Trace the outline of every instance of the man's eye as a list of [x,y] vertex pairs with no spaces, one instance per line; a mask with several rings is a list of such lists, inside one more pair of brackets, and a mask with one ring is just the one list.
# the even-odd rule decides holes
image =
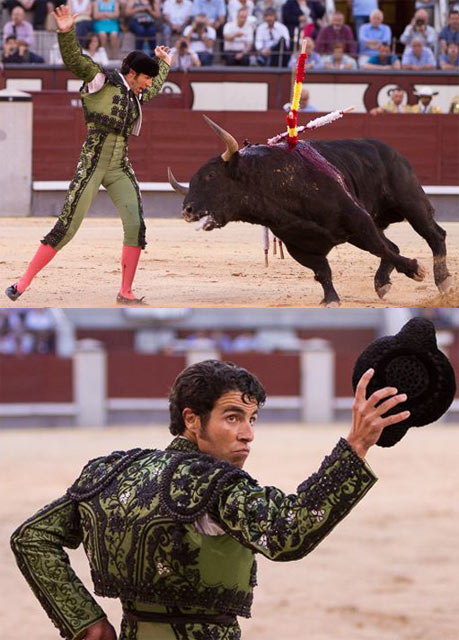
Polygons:
[[237,416],[235,415],[231,415],[227,417],[227,420],[230,422],[236,422],[237,420]]

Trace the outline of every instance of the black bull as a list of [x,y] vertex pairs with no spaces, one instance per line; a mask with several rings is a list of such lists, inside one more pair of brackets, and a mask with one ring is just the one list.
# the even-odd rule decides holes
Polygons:
[[293,258],[313,271],[324,292],[323,305],[339,304],[339,297],[334,288],[327,255],[334,246],[347,242],[379,257],[381,261],[374,278],[375,290],[381,299],[391,287],[390,274],[394,268],[415,280],[422,280],[426,273],[416,260],[401,256],[398,247],[384,235],[383,231],[391,224],[405,220],[427,241],[433,253],[434,280],[441,293],[447,293],[452,285],[446,262],[445,231],[433,220],[434,211],[420,185],[409,162],[394,149],[375,139],[299,142],[295,150],[290,150],[286,143],[271,145],[248,145],[239,151],[235,138],[206,118],[211,127],[228,146],[222,156],[211,159],[191,178],[189,190],[179,184],[169,170],[169,180],[175,190],[185,195],[182,214],[186,221],[191,222],[205,217],[204,230],[222,227],[232,221],[243,221],[268,227],[276,237],[282,240]]

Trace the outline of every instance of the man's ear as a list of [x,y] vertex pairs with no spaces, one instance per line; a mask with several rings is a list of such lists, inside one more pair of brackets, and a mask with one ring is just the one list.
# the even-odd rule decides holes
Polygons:
[[182,415],[186,430],[190,432],[195,435],[199,432],[201,425],[201,421],[200,416],[194,413],[191,409],[187,407],[183,410]]

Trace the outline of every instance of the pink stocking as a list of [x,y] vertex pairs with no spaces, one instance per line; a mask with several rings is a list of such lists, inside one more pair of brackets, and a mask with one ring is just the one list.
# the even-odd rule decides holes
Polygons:
[[26,271],[19,281],[16,284],[17,291],[22,294],[30,284],[36,274],[40,271],[54,258],[57,253],[56,249],[47,244],[41,244],[31,261]]
[[122,269],[122,280],[120,293],[124,298],[134,299],[135,297],[132,292],[132,285],[135,275],[141,251],[141,247],[123,246],[121,263]]

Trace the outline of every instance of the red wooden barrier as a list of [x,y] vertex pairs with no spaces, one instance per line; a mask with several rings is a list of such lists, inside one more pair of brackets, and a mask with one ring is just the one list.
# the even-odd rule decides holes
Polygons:
[[22,357],[8,356],[0,356],[0,403],[43,402],[73,402],[72,381],[72,359],[60,358],[53,355],[43,354],[34,354]]
[[185,358],[181,356],[171,356],[160,354],[145,355],[135,353],[129,350],[121,350],[108,352],[108,398],[162,398],[166,397],[175,378],[186,366]]
[[[459,183],[459,120],[457,115],[386,115],[375,117],[365,114],[352,114],[330,125],[309,133],[307,139],[321,139],[375,137],[394,146],[411,161],[422,184],[429,185],[454,185]],[[169,110],[145,107],[142,136],[130,138],[130,156],[139,181],[149,182],[167,182],[167,166],[172,166],[177,179],[187,181],[196,170],[211,157],[221,153],[221,143],[205,122],[201,113],[184,109]],[[78,103],[78,94],[43,92],[34,94],[33,180],[71,180],[85,131],[81,107],[71,105]],[[285,123],[284,114],[276,109],[265,112],[208,112],[209,116],[233,134],[240,144],[249,136],[251,142],[265,143],[268,138],[283,131]],[[306,122],[314,116],[302,114],[301,122]]]

